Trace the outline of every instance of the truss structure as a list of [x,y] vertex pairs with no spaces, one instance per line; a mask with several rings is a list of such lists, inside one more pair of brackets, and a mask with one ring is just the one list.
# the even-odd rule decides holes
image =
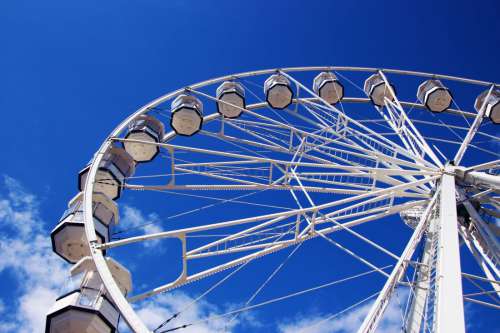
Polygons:
[[[435,118],[426,120],[411,117],[416,111],[425,109],[424,105],[399,99],[389,80],[393,77],[420,77],[446,80],[459,84],[484,86],[491,93],[496,87],[492,83],[441,75],[397,70],[345,67],[303,67],[249,72],[205,81],[167,94],[146,105],[123,121],[109,136],[95,155],[85,184],[84,203],[85,230],[94,262],[109,294],[129,327],[136,332],[151,332],[134,311],[131,303],[168,291],[314,239],[323,239],[367,266],[386,279],[358,332],[374,332],[399,286],[410,290],[404,320],[404,332],[465,332],[463,300],[498,308],[500,303],[499,248],[496,225],[500,203],[497,194],[500,187],[498,153],[481,144],[480,138],[498,143],[499,137],[483,129],[485,121],[486,104],[476,112],[462,110],[456,105],[442,113],[447,119],[459,119],[462,123],[450,120],[448,124]],[[133,235],[98,244],[92,217],[92,197],[97,173],[105,153],[109,148],[126,142],[158,146],[165,170],[161,177],[131,177],[123,185],[123,190],[174,193],[181,195],[206,197],[216,193],[235,193],[231,198],[217,199],[223,203],[241,203],[269,209],[267,213],[241,216],[205,224],[199,224],[148,234]],[[124,298],[105,263],[104,251],[134,243],[167,238],[179,239],[182,249],[182,271],[177,278],[144,292]],[[196,96],[206,104],[225,103],[242,110],[242,117],[228,119],[215,112],[203,116],[203,129],[196,134],[197,140],[182,140],[174,131],[167,133],[159,143],[130,139],[124,136],[131,121],[143,114],[169,115],[167,103],[182,93]],[[304,74],[330,70],[342,78],[349,73],[374,73],[380,75],[388,89],[383,106],[372,105],[366,96],[343,97],[340,103],[332,106],[305,83]],[[414,231],[402,253],[394,253],[357,230],[358,226],[399,214]],[[260,78],[276,73],[288,79],[294,92],[292,104],[283,110],[272,110],[262,95]],[[393,259],[394,263],[390,272],[367,259],[354,248],[339,243],[334,237],[337,232],[348,233]],[[240,81],[247,93],[247,104],[243,109],[214,96],[212,86],[228,80]],[[461,269],[460,246],[466,247],[476,260],[484,275],[465,274]],[[292,199],[293,206],[288,202],[249,202],[249,194],[269,192]],[[462,278],[488,286],[492,289],[465,296],[462,290]],[[475,166],[462,163],[469,149],[485,156],[486,160]],[[194,272],[191,263],[220,257],[220,263]],[[358,116],[349,111],[351,104],[370,109],[372,117]],[[455,153],[454,158],[444,158],[445,153],[436,146],[437,142],[449,145]],[[447,131],[463,133],[459,140],[438,135]],[[206,242],[202,236],[208,233],[215,235]],[[488,296],[488,302],[475,296]]]

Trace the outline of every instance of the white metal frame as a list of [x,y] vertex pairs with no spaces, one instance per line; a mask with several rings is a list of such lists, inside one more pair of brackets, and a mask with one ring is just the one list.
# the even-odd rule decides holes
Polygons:
[[[436,332],[459,332],[464,330],[462,297],[458,248],[458,231],[455,206],[455,176],[463,173],[457,168],[444,166],[404,111],[404,106],[422,108],[422,105],[398,100],[391,86],[386,84],[395,98],[394,102],[386,100],[385,110],[393,116],[384,116],[385,120],[399,136],[404,145],[400,146],[375,132],[324,101],[306,86],[292,76],[293,72],[310,71],[358,71],[380,74],[388,84],[387,75],[408,75],[454,81],[477,85],[495,87],[493,83],[451,76],[400,70],[357,67],[337,67],[323,66],[262,70],[221,77],[195,84],[186,88],[193,93],[217,101],[214,97],[200,92],[200,88],[227,80],[272,74],[278,71],[311,96],[295,99],[294,103],[310,106],[309,113],[320,122],[311,122],[322,133],[331,133],[331,137],[302,130],[280,121],[269,118],[252,111],[264,107],[266,103],[257,103],[242,110],[288,133],[292,142],[295,136],[301,140],[299,146],[284,146],[266,138],[257,132],[247,131],[260,140],[257,146],[289,153],[292,159],[285,161],[163,143],[157,145],[170,151],[181,150],[229,157],[250,163],[268,163],[270,172],[275,168],[284,173],[282,179],[293,177],[298,185],[286,185],[270,182],[248,181],[210,171],[207,175],[241,182],[233,188],[261,189],[268,188],[304,192],[309,200],[309,207],[255,217],[223,222],[212,225],[184,229],[130,238],[98,245],[92,217],[92,196],[96,173],[104,154],[115,141],[126,141],[118,137],[133,119],[184,92],[186,87],[167,94],[149,103],[127,118],[111,133],[93,158],[84,191],[84,218],[86,235],[97,270],[110,296],[130,328],[135,332],[149,332],[129,303],[170,289],[318,236],[325,238],[330,233],[340,230],[350,230],[355,225],[383,217],[426,202],[427,208],[401,256],[394,255],[398,261],[359,331],[370,332],[375,329],[394,290],[411,261],[412,255],[427,228],[432,210],[436,208],[438,195],[440,195],[439,208],[440,223],[439,240],[441,245],[437,268],[440,278],[437,284],[435,327]],[[102,250],[135,242],[176,236],[183,243],[184,269],[178,280],[159,287],[150,292],[127,299],[122,295],[105,262]],[[201,254],[203,250],[252,232],[272,228],[275,223],[291,219],[307,221],[308,226],[301,230],[297,227],[293,238],[256,244],[230,250],[235,252],[251,250],[255,252],[209,270],[188,276],[186,272],[187,261],[199,257],[220,254],[215,252]],[[298,166],[317,167],[328,170],[332,157],[340,162],[331,164],[331,168],[344,170],[348,176],[374,179],[371,186],[352,186],[341,191],[355,195],[350,198],[316,206],[307,193],[317,191],[327,191],[328,187],[302,185],[302,181],[315,181],[314,177],[328,174],[324,170],[317,173],[296,171]],[[258,225],[197,249],[187,250],[187,235],[192,232],[255,222],[264,221]],[[455,163],[459,164],[471,140],[478,131],[484,112],[484,105],[478,114],[459,110],[447,110],[451,114],[476,118],[455,158]],[[365,156],[383,164],[384,168],[369,167],[345,163],[342,155]],[[460,177],[460,182],[481,179],[482,186],[494,183],[498,190],[498,177],[472,171],[468,177]],[[346,139],[346,132],[357,140],[358,144],[343,149],[327,147],[332,142],[342,145],[338,138]],[[394,196],[409,196],[420,200],[402,204],[393,204]],[[172,171],[195,172],[190,169],[194,164],[182,163],[172,166]],[[367,98],[345,97],[342,103],[370,103]],[[391,203],[359,211],[359,207],[365,207],[389,198]],[[234,121],[229,126],[258,126],[262,125]],[[203,122],[208,122],[219,118],[218,113],[204,116]],[[190,187],[170,184],[162,188],[186,189]],[[430,199],[431,189],[440,183],[440,190]],[[162,142],[170,141],[176,134],[170,131]],[[323,144],[312,146],[308,140],[321,140]],[[407,183],[396,180],[393,175],[405,178]],[[218,190],[217,186],[206,185],[205,189]],[[387,187],[378,188],[374,185],[380,181]],[[333,209],[340,204],[351,204],[347,207]],[[373,246],[387,252],[383,247],[371,242]],[[324,157],[308,154],[311,152],[320,154]],[[333,222],[334,226],[320,226]],[[410,172],[402,166],[415,169]],[[204,135],[217,135],[206,131]],[[288,111],[293,116],[304,117]],[[238,138],[226,138],[237,142]]]

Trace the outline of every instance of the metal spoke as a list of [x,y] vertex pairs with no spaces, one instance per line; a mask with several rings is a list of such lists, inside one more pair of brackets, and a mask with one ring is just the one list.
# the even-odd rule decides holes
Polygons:
[[[389,124],[394,129],[396,133],[400,133],[400,137],[407,149],[409,149],[414,152],[416,156],[423,157],[424,153],[428,155],[437,166],[442,167],[442,164],[428,144],[407,115],[392,87],[388,81],[383,71],[378,70],[378,73],[383,79],[388,90],[394,99],[394,102],[390,101],[386,99],[385,106],[389,112],[395,112],[398,122],[397,124],[382,113],[382,108],[378,109]],[[400,112],[398,116],[396,110]],[[420,147],[416,147],[417,144]]]
[[187,233],[217,229],[222,227],[239,225],[259,221],[280,217],[286,217],[295,216],[299,214],[303,215],[310,212],[328,209],[333,207],[360,200],[362,200],[387,194],[400,194],[405,190],[426,183],[436,180],[439,176],[433,176],[421,180],[406,184],[398,185],[385,189],[383,189],[343,199],[338,200],[323,204],[306,208],[269,214],[218,223],[208,225],[188,228],[171,231],[157,233],[143,236],[135,237],[123,240],[97,245],[97,247],[103,249],[135,242],[171,237],[176,237]]
[[493,84],[489,90],[485,98],[483,103],[480,108],[474,121],[461,145],[454,158],[454,164],[459,165],[466,151],[467,147],[470,143],[474,137],[478,129],[481,124],[485,114],[486,110],[487,102],[494,88]]

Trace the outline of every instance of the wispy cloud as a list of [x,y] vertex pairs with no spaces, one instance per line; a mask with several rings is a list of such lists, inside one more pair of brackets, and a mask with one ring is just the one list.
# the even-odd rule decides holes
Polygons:
[[[53,305],[67,276],[69,267],[57,256],[52,251],[50,239],[39,210],[39,199],[33,194],[29,192],[16,180],[8,176],[1,176],[0,181],[0,253],[0,273],[9,272],[17,282],[12,288],[16,301],[0,300],[0,333],[24,333],[43,332],[45,327],[45,318],[47,310]],[[149,326],[154,328],[172,314],[185,308],[193,299],[181,291],[158,296],[140,303],[137,312]],[[145,233],[162,231],[157,225],[160,221],[156,213],[145,214],[135,207],[124,205],[121,208],[121,223],[123,228],[141,226],[146,223],[153,222],[153,224],[142,227]],[[207,301],[200,301],[189,307],[182,315],[182,322],[197,322],[222,310]],[[185,333],[194,332],[209,333],[221,331],[225,326],[223,318],[187,328]],[[158,245],[153,241],[144,244],[149,247]],[[239,322],[234,321],[229,330]],[[123,332],[128,331],[123,327]]]
[[[330,315],[320,314],[298,315],[293,318],[289,319],[278,324],[278,330],[282,333],[345,333],[356,332],[361,325],[370,308],[373,303],[369,303],[355,308],[341,316],[327,320]],[[401,326],[402,322],[401,311],[397,302],[393,299],[389,304],[379,325],[377,332],[384,333],[401,332]]]
[[[44,223],[40,216],[39,207],[39,202],[36,196],[24,189],[20,183],[11,177],[4,175],[1,180],[2,184],[0,192],[0,228],[2,232],[0,238],[0,273],[9,272],[19,283],[12,288],[16,294],[17,298],[14,302],[14,309],[10,308],[8,313],[3,311],[0,327],[0,332],[9,332],[28,333],[44,331],[46,311],[54,302],[67,274],[66,266],[52,251],[50,240],[43,228]],[[5,308],[6,299],[0,302],[0,310]]]
[[[121,229],[124,230],[132,228],[142,230],[146,234],[161,232],[162,230],[160,226],[161,221],[159,217],[156,213],[152,213],[146,214],[137,208],[126,204],[120,206],[120,221]],[[151,240],[142,243],[145,248],[157,247],[160,243],[160,240]]]
[[[136,310],[141,319],[147,324],[150,329],[155,329],[167,319],[176,313],[181,312],[179,316],[162,328],[165,329],[171,329],[186,324],[194,324],[183,329],[183,333],[210,333],[233,332],[238,325],[243,325],[256,327],[260,324],[254,317],[246,315],[241,316],[229,323],[228,317],[217,317],[217,315],[223,313],[230,308],[217,306],[203,299],[193,303],[194,299],[186,293],[178,291],[162,294],[150,299],[144,301],[136,305]],[[127,328],[124,327],[119,330],[122,332],[128,332]]]

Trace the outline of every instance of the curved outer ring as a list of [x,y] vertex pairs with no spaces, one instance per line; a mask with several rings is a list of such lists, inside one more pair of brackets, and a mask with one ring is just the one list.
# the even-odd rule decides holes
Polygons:
[[[85,231],[91,250],[91,255],[100,276],[108,292],[111,299],[116,305],[119,311],[129,326],[134,332],[143,333],[148,333],[150,332],[145,325],[140,319],[119,289],[114,280],[102,254],[101,250],[96,249],[97,237],[93,224],[92,213],[92,196],[95,176],[104,154],[112,144],[112,138],[118,136],[134,118],[142,114],[146,113],[149,109],[158,105],[185,91],[185,87],[166,94],[152,101],[139,109],[128,117],[117,127],[110,134],[94,156],[85,185],[83,203]],[[376,72],[380,70],[386,73],[395,74],[425,77],[455,81],[484,86],[499,85],[495,83],[445,75],[438,75],[424,72],[408,71],[393,69],[383,69],[364,67],[350,67],[319,66],[315,67],[296,67],[280,69],[271,69],[247,72],[243,73],[224,76],[194,84],[190,87],[194,89],[232,79],[268,74],[272,74],[279,70],[286,72],[321,71],[347,71]],[[170,133],[165,136],[170,138],[176,135]],[[211,116],[207,116],[203,118],[204,123]]]

